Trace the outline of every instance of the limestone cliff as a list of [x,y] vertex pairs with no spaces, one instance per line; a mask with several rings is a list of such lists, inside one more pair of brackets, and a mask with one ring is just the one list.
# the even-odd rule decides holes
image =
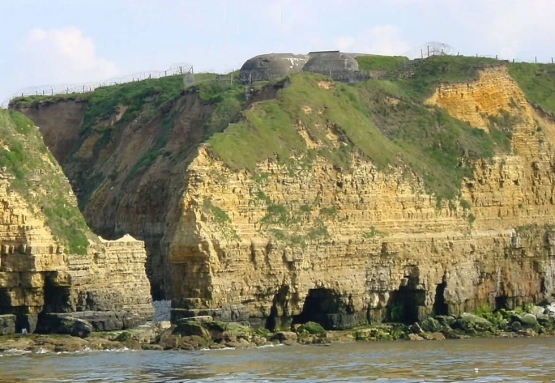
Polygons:
[[[112,236],[125,230],[145,240],[152,261],[150,272],[157,285],[155,294],[172,294],[175,317],[202,315],[272,327],[313,319],[333,329],[371,320],[417,320],[427,315],[471,311],[485,305],[498,309],[551,298],[554,292],[555,256],[553,181],[555,125],[550,108],[529,99],[502,62],[470,63],[440,58],[401,68],[395,81],[371,81],[351,87],[320,76],[302,73],[263,88],[247,90],[246,99],[225,94],[207,99],[197,86],[182,93],[160,107],[161,92],[141,98],[144,113],[126,119],[127,108],[137,107],[123,101],[107,114],[87,126],[63,165],[77,191],[88,221],[97,231]],[[234,88],[225,92],[243,92]]]
[[[245,308],[244,317],[288,319],[295,316],[323,322],[330,327],[348,326],[366,319],[380,320],[397,307],[405,318],[414,320],[435,313],[472,311],[485,304],[495,307],[513,307],[550,296],[554,291],[553,232],[553,150],[555,125],[532,108],[504,66],[482,71],[476,83],[441,85],[428,102],[440,105],[454,116],[483,128],[487,117],[505,111],[517,120],[513,125],[513,153],[476,161],[474,178],[463,180],[460,201],[469,201],[469,206],[446,204],[438,206],[435,198],[425,192],[418,178],[399,167],[380,172],[371,160],[352,155],[353,171],[346,173],[319,157],[309,170],[296,172],[270,161],[258,164],[257,173],[267,175],[262,182],[247,172],[232,172],[207,149],[202,148],[188,170],[181,217],[174,237],[169,240],[176,306],[189,308],[220,307],[234,304]],[[284,221],[270,216],[281,205],[289,216]],[[310,233],[326,228],[325,237],[311,239]],[[214,211],[226,212],[226,220],[219,220]],[[199,313],[194,310],[185,310],[184,315]],[[294,243],[297,235],[305,243]]]
[[[35,127],[26,119],[16,113],[0,110],[0,127],[2,131],[0,161],[2,167],[0,171],[0,314],[11,320],[11,325],[1,329],[1,333],[19,331],[22,327],[34,332],[37,325],[44,328],[45,315],[49,313],[67,313],[91,321],[94,329],[99,330],[132,327],[150,318],[153,314],[149,286],[144,267],[146,255],[143,243],[128,236],[116,241],[105,241],[97,238],[85,228],[79,226],[79,218],[75,199],[62,172],[44,147]],[[69,229],[67,225],[75,226],[89,243],[78,248],[72,245],[72,238],[63,239]],[[51,200],[62,205],[51,211]],[[71,248],[81,250],[79,255],[73,252]],[[51,189],[55,184],[60,190]],[[26,152],[19,151],[22,146]],[[70,231],[69,236],[76,234]]]

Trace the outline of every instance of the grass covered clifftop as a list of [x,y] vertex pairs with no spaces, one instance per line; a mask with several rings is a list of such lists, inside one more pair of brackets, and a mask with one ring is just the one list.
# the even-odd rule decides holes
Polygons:
[[[242,117],[209,139],[210,149],[233,169],[247,169],[254,173],[258,162],[271,158],[283,163],[295,165],[300,161],[308,167],[315,156],[323,156],[339,167],[348,171],[351,165],[351,154],[355,152],[368,158],[382,170],[387,170],[389,166],[408,165],[424,182],[426,190],[440,199],[453,199],[458,195],[463,177],[472,177],[473,167],[465,159],[491,158],[496,151],[510,150],[510,133],[491,134],[452,117],[442,108],[423,104],[438,84],[447,82],[473,81],[481,68],[495,64],[490,60],[453,57],[439,57],[412,63],[409,69],[396,64],[407,64],[405,60],[394,58],[385,64],[411,74],[408,78],[396,72],[393,80],[371,80],[353,85],[330,81],[326,76],[310,73],[301,73],[290,76],[285,87],[272,99],[257,103],[242,112]],[[380,58],[378,64],[385,62]]]
[[[479,129],[451,116],[442,108],[424,103],[440,84],[474,82],[482,69],[506,65],[510,74],[524,92],[528,101],[551,113],[555,113],[555,65],[510,63],[496,59],[445,55],[412,61],[400,56],[358,56],[357,60],[362,70],[387,72],[383,80],[372,80],[355,84],[344,84],[314,73],[302,72],[277,81],[256,83],[246,86],[237,83],[237,73],[221,79],[215,74],[196,75],[198,84],[184,88],[182,76],[152,79],[97,89],[91,93],[77,96],[88,102],[77,147],[92,135],[102,136],[95,141],[93,153],[96,157],[115,137],[114,132],[125,126],[146,126],[153,123],[159,125],[151,145],[123,177],[126,183],[147,171],[163,156],[176,160],[180,156],[171,145],[182,110],[173,109],[180,97],[197,94],[205,108],[189,119],[197,118],[194,128],[202,132],[192,146],[207,142],[211,151],[234,170],[245,169],[256,174],[256,164],[270,158],[287,165],[309,167],[316,156],[322,156],[347,172],[351,165],[351,154],[357,152],[372,161],[382,170],[405,164],[422,180],[427,191],[439,200],[457,198],[463,177],[472,177],[474,160],[491,158],[495,153],[511,152],[511,126],[492,125],[488,130]],[[119,171],[105,174],[97,171],[83,172],[88,178],[80,182],[85,193],[79,198],[83,207],[92,192],[108,178],[119,179]],[[53,101],[52,96],[14,99],[11,107]],[[271,96],[256,97],[269,89],[274,89]]]
[[11,175],[9,188],[18,193],[26,200],[32,212],[39,217],[43,215],[47,226],[51,229],[54,236],[65,247],[67,252],[73,254],[86,254],[89,243],[86,235],[88,230],[83,217],[71,197],[72,193],[69,183],[57,163],[44,144],[37,127],[21,113],[0,109],[0,166],[4,174]]

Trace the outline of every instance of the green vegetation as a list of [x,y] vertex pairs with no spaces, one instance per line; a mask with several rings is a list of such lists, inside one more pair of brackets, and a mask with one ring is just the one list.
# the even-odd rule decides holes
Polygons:
[[6,169],[7,173],[13,175],[14,179],[10,180],[10,188],[21,195],[29,204],[30,209],[37,215],[44,214],[47,223],[54,235],[67,249],[69,253],[78,254],[86,254],[88,247],[88,240],[86,236],[88,229],[82,216],[77,207],[72,204],[68,198],[71,192],[69,184],[51,154],[44,145],[40,134],[32,122],[18,112],[4,110],[0,110],[0,166]]
[[83,93],[72,93],[62,94],[40,95],[30,95],[26,96],[16,97],[10,102],[10,107],[18,108],[21,107],[32,107],[37,105],[40,103],[45,103],[62,101],[69,100],[86,100],[90,96],[90,92]]
[[[369,68],[372,63],[388,62],[401,72],[410,71],[414,74],[406,78],[399,74],[400,79],[393,81],[372,80],[354,85],[335,83],[328,90],[319,86],[319,82],[327,77],[311,73],[302,73],[290,76],[286,87],[280,91],[275,99],[259,102],[243,112],[242,117],[221,133],[214,134],[209,140],[210,148],[233,169],[246,169],[255,175],[257,162],[271,158],[289,167],[292,173],[310,169],[312,161],[318,155],[326,158],[339,168],[350,171],[352,153],[358,153],[370,159],[382,170],[387,171],[390,167],[407,163],[423,182],[426,191],[435,195],[438,200],[452,200],[457,198],[463,177],[473,177],[473,160],[480,158],[491,158],[496,151],[510,152],[511,127],[515,122],[506,114],[491,120],[491,134],[452,117],[443,109],[423,104],[423,100],[430,96],[437,85],[443,82],[469,81],[475,79],[480,69],[501,63],[492,59],[452,56],[437,56],[408,63],[404,59],[364,56],[359,59]],[[309,147],[299,132],[301,128],[318,145]]]
[[396,303],[389,304],[386,308],[386,312],[385,321],[388,322],[403,322],[405,319],[405,307],[402,302],[394,302]]
[[325,330],[319,323],[310,321],[305,323],[298,327],[297,332],[300,333],[306,333],[314,335],[317,334],[323,334],[326,332]]
[[111,118],[121,111],[125,110],[121,118],[122,122],[134,120],[143,110],[145,104],[149,103],[152,113],[155,114],[158,108],[164,108],[166,104],[171,102],[181,93],[183,86],[183,77],[178,75],[154,79],[149,79],[117,85],[96,88],[88,97],[88,106],[86,111],[82,128],[85,132],[89,129],[103,129],[97,124],[103,120]]
[[362,235],[363,238],[370,239],[384,235],[385,234],[378,230],[373,226],[371,226],[369,231],[363,232]]
[[311,204],[301,204],[297,201],[290,201],[288,205],[274,203],[271,198],[261,191],[256,191],[252,203],[266,205],[266,215],[258,222],[260,225],[259,230],[264,231],[272,236],[277,241],[286,243],[289,247],[299,247],[304,248],[310,242],[328,239],[330,235],[324,220],[334,220],[338,210],[335,206],[327,208],[320,208],[320,216],[313,216],[312,213],[321,202],[315,201]]
[[555,116],[555,64],[515,63],[507,64],[509,73],[523,91],[528,101],[534,104],[541,106],[553,116]]
[[473,81],[477,79],[480,70],[488,67],[497,66],[505,64],[504,62],[491,58],[461,56],[440,55],[436,56],[432,56],[426,59],[413,61],[407,70],[413,73],[410,77],[397,81],[411,97],[420,100],[424,100],[432,95],[436,87],[442,83],[456,83]]
[[202,206],[203,212],[207,215],[211,222],[215,223],[219,228],[220,231],[225,238],[230,241],[239,241],[240,239],[234,228],[231,225],[231,220],[228,214],[222,209],[214,204],[212,200],[207,198],[203,200]]
[[[182,76],[173,76],[100,88],[83,96],[88,102],[81,138],[82,142],[92,134],[101,134],[92,151],[96,157],[112,138],[113,125],[109,122],[117,116],[121,122],[144,124],[155,118],[162,120],[150,147],[123,177],[127,183],[154,164],[162,155],[183,158],[200,142],[207,142],[212,152],[234,170],[248,170],[259,185],[264,186],[268,174],[258,174],[257,163],[270,159],[288,167],[291,175],[300,175],[310,170],[317,156],[323,157],[344,171],[351,171],[353,154],[369,158],[380,170],[385,172],[406,165],[407,174],[416,175],[418,184],[437,198],[438,208],[459,198],[462,178],[473,176],[473,163],[477,158],[491,159],[496,152],[511,152],[512,129],[518,120],[513,109],[519,107],[513,99],[509,111],[501,110],[498,116],[485,116],[489,124],[489,132],[471,127],[468,123],[455,119],[441,108],[423,104],[440,83],[468,82],[476,79],[481,69],[505,64],[530,101],[555,114],[555,66],[546,64],[513,64],[494,59],[445,55],[410,61],[406,57],[368,56],[356,57],[361,70],[388,71],[387,80],[371,80],[353,85],[335,82],[329,88],[321,86],[321,81],[330,79],[319,74],[302,72],[278,81],[255,83],[251,88],[261,91],[280,88],[275,98],[247,104],[244,86],[238,83],[238,72],[222,76],[211,74],[195,75],[197,83],[184,89]],[[288,205],[274,203],[261,191],[252,203],[265,204],[268,212],[259,224],[279,238],[292,243],[304,243],[311,238],[324,238],[327,231],[321,222],[315,223],[310,216],[318,212],[321,219],[335,219],[334,207],[323,207],[316,204]],[[176,99],[183,93],[197,93],[205,108],[191,124],[203,131],[198,140],[181,149],[179,153],[169,153],[167,147],[178,120],[179,111],[171,111]],[[106,178],[117,179],[112,171],[109,176],[96,172],[82,171],[80,206]],[[53,99],[45,96],[15,99],[17,103],[30,103]],[[297,225],[313,221],[313,226],[300,233],[292,234]],[[361,235],[368,238],[378,234],[370,231]],[[471,224],[475,217],[468,212],[467,217]],[[74,95],[56,96],[70,98]]]
[[[276,99],[259,102],[250,109],[243,112],[243,119],[229,125],[225,132],[216,134],[210,138],[209,142],[213,151],[217,154],[233,169],[246,169],[256,174],[255,163],[268,158],[273,158],[295,169],[300,159],[305,158],[310,163],[317,154],[325,157],[345,169],[350,168],[350,153],[356,150],[361,150],[372,158],[382,167],[395,160],[396,148],[379,131],[368,117],[370,112],[359,102],[355,88],[345,84],[335,83],[333,89],[326,90],[319,87],[317,82],[328,78],[312,73],[302,73],[290,77],[291,84],[280,91]],[[297,132],[300,121],[309,135],[323,144],[320,149],[308,149],[305,139]]]
[[356,57],[360,70],[382,71],[395,72],[400,69],[400,67],[409,63],[409,58],[402,56],[391,56],[369,55],[365,55]]

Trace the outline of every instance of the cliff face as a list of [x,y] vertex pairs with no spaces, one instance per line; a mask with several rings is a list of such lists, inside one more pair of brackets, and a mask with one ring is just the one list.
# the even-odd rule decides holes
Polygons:
[[176,306],[188,308],[175,315],[191,315],[206,311],[194,309],[235,305],[240,317],[277,322],[297,316],[297,320],[316,320],[330,327],[349,326],[366,319],[377,320],[398,315],[409,321],[422,318],[432,312],[457,314],[486,304],[493,308],[512,307],[551,296],[554,288],[553,235],[553,141],[555,124],[532,107],[503,66],[482,71],[474,83],[441,85],[427,102],[441,106],[455,117],[486,130],[489,119],[504,115],[512,121],[512,153],[476,161],[473,178],[464,179],[459,203],[438,203],[434,197],[426,193],[420,179],[401,166],[380,172],[372,161],[353,154],[351,172],[341,171],[320,157],[309,170],[292,172],[288,168],[269,161],[259,164],[256,173],[265,175],[263,179],[252,177],[248,172],[232,172],[207,149],[202,148],[188,170],[182,211],[175,236],[168,239]]
[[[144,114],[125,121],[125,103],[95,123],[96,128],[80,137],[62,166],[78,193],[89,225],[109,238],[126,231],[146,241],[155,296],[173,296],[174,318],[201,315],[274,327],[296,321],[315,320],[330,328],[340,328],[371,320],[416,320],[431,314],[457,314],[484,306],[509,308],[551,297],[554,292],[555,260],[553,181],[555,124],[549,112],[530,103],[504,65],[495,64],[476,71],[476,75],[434,86],[424,102],[411,97],[419,68],[405,70],[400,82],[376,81],[352,89],[324,78],[298,76],[282,90],[254,92],[242,106],[229,115],[216,129],[212,123],[224,104],[205,100],[195,92],[185,93],[154,113],[155,95],[144,99]],[[44,129],[56,129],[56,123],[46,120]],[[421,135],[416,146],[410,140]],[[448,136],[454,130],[461,132],[458,136]]]
[[[0,313],[10,325],[0,329],[2,333],[18,331],[23,327],[33,332],[37,326],[45,328],[45,314],[66,313],[90,321],[94,330],[106,330],[133,327],[151,317],[153,312],[149,283],[145,273],[146,254],[143,243],[128,236],[116,241],[100,240],[87,230],[84,234],[88,237],[88,246],[83,254],[74,254],[56,234],[59,229],[53,231],[50,225],[52,221],[47,214],[49,207],[41,203],[40,194],[44,194],[55,200],[57,191],[51,192],[49,184],[40,181],[45,178],[55,184],[62,171],[45,155],[40,160],[32,159],[41,154],[34,151],[36,133],[30,131],[29,135],[15,134],[16,141],[9,140],[5,132],[17,132],[17,124],[12,121],[7,111],[0,111],[0,123],[5,130],[1,139],[3,160],[8,159],[0,171]],[[42,178],[29,179],[30,174],[12,173],[13,169],[18,169],[9,153],[16,153],[15,141],[30,149],[25,158],[28,164],[20,163],[26,171]],[[55,212],[68,220],[76,202],[73,194],[66,194],[62,204],[66,205]],[[21,189],[21,184],[30,181],[31,189]],[[68,180],[62,191],[69,191]],[[40,164],[35,170],[32,164]],[[25,195],[17,190],[25,190]]]

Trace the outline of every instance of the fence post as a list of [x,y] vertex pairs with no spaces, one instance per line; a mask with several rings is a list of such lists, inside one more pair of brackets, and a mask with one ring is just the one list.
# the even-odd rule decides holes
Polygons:
[[537,63],[537,56],[535,56],[535,63]]
[[554,61],[553,56],[551,59],[551,62],[553,65]]

